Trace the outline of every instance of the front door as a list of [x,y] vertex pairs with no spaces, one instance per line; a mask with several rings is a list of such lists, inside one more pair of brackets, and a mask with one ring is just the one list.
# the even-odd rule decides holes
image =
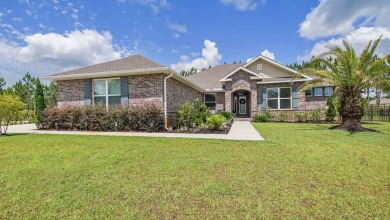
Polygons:
[[243,116],[247,115],[247,99],[246,95],[239,95],[238,98],[238,112],[237,116]]

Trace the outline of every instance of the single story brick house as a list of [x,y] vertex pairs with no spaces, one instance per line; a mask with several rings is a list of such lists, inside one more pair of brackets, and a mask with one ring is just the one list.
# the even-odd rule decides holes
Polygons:
[[203,102],[213,111],[226,111],[235,113],[239,117],[250,117],[262,110],[269,108],[273,111],[284,111],[290,114],[296,111],[301,111],[326,106],[327,97],[333,92],[332,87],[320,87],[305,91],[298,92],[298,85],[313,78],[300,74],[298,78],[293,76],[299,73],[275,61],[260,55],[247,63],[218,65],[184,78],[171,69],[141,55],[135,55],[127,58],[111,61],[64,72],[48,76],[42,79],[53,81],[57,86],[58,100],[58,107],[69,105],[92,105],[99,103],[106,105],[119,104],[126,106],[138,105],[147,107],[154,106],[164,112],[167,126],[175,126],[177,106],[187,100],[191,101],[198,99]]

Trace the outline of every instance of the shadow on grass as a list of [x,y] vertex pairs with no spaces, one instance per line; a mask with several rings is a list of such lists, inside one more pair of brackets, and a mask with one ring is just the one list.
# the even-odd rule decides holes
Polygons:
[[32,135],[29,133],[8,133],[0,135],[0,138],[5,137],[21,136],[28,135]]

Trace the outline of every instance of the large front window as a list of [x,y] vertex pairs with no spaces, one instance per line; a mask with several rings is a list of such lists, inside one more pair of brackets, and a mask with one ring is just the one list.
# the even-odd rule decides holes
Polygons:
[[269,108],[272,109],[291,109],[291,88],[267,88],[267,103]]
[[216,110],[216,94],[214,93],[207,93],[204,95],[205,105],[211,110]]
[[119,78],[116,78],[112,79],[99,79],[93,80],[93,96],[94,104],[101,104],[106,106],[113,105],[117,105],[121,104],[121,90],[120,85],[121,83]]

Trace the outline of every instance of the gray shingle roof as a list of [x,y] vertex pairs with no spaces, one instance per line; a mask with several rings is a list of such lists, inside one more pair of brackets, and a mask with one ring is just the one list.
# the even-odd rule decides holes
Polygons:
[[149,59],[144,57],[138,54],[136,55],[125,58],[112,61],[110,61],[98,64],[77,69],[64,72],[52,75],[53,76],[57,76],[77,74],[94,73],[105,72],[122,71],[126,70],[149,69],[154,68],[165,67],[165,66]]
[[201,87],[205,89],[210,89],[210,90],[218,88],[222,88],[222,85],[220,81],[223,78],[233,71],[241,66],[245,65],[245,63],[241,63],[239,64],[230,64],[218,65],[214,67],[205,70],[189,76],[184,79],[186,79]]

